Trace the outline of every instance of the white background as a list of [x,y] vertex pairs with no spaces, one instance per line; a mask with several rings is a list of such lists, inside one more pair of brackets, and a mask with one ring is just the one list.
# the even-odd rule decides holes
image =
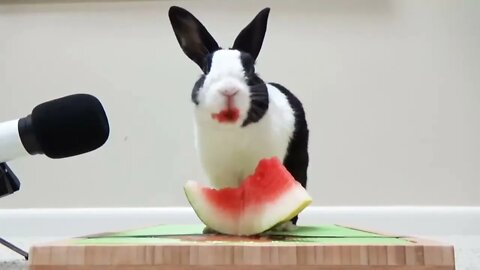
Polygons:
[[308,189],[317,205],[480,205],[480,1],[403,0],[399,1],[252,1],[0,1],[0,122],[25,116],[37,103],[79,92],[92,93],[103,102],[110,120],[111,135],[107,145],[92,153],[64,160],[50,160],[41,156],[16,160],[9,163],[22,181],[22,191],[0,200],[0,208],[39,207],[132,207],[187,206],[182,187],[187,178],[205,182],[193,145],[191,89],[199,74],[199,69],[183,55],[172,32],[167,15],[168,7],[174,4],[186,7],[202,21],[223,46],[231,45],[237,33],[266,5],[272,8],[265,42],[256,69],[265,80],[279,82],[290,88],[304,103],[311,130],[309,182]]

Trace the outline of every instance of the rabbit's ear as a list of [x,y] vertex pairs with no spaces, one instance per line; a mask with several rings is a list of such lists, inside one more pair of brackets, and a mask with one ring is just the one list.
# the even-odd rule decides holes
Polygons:
[[204,62],[205,56],[219,49],[219,47],[217,43],[200,21],[189,12],[181,7],[173,6],[169,8],[169,18],[178,42],[184,53],[202,69],[204,68]]
[[255,59],[256,59],[261,49],[267,27],[268,16],[269,14],[270,8],[265,8],[259,12],[256,16],[239,34],[236,39],[232,48],[238,50],[249,53]]

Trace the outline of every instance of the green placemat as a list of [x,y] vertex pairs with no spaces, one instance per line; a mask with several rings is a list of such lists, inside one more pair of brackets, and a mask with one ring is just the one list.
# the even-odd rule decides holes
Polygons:
[[[324,238],[331,237],[341,237],[345,238],[364,237],[386,237],[382,235],[344,227],[336,225],[322,225],[318,226],[299,226],[295,231],[281,232],[267,232],[262,235],[279,236],[315,237],[320,237]],[[100,236],[101,237],[145,237],[158,236],[181,235],[190,235],[201,234],[205,225],[161,225],[145,228],[121,232],[111,233]]]
[[378,237],[386,237],[386,236],[374,233],[348,228],[336,225],[323,225],[319,226],[298,226],[296,230],[292,231],[276,232],[269,232],[265,233],[266,235],[279,236],[287,236],[310,237],[325,237],[323,238],[332,237],[352,238],[359,237],[371,237],[369,238]]
[[[180,243],[185,244],[203,243],[214,244],[220,244],[225,243],[242,245],[250,243],[254,243],[257,241],[230,241],[226,240],[204,241],[183,240],[175,237],[107,237],[103,238],[97,238],[75,239],[71,241],[72,244],[79,245],[133,245],[166,244],[176,244]],[[358,237],[352,238],[324,238],[311,237],[307,238],[288,238],[281,240],[273,240],[268,244],[276,244],[287,243],[298,244],[307,243],[330,244],[335,244],[342,245],[351,244],[355,245],[359,244],[368,245],[408,245],[410,242],[406,240],[397,238],[380,238],[376,237],[372,238],[371,237],[359,238]],[[267,242],[258,242],[261,244]]]
[[184,225],[168,224],[170,225],[160,225],[144,228],[104,234],[71,240],[73,244],[82,245],[94,245],[151,244],[173,243],[190,244],[203,242],[208,244],[223,243],[236,244],[240,245],[253,242],[277,244],[284,243],[307,243],[330,244],[376,244],[393,245],[391,244],[404,245],[410,243],[409,241],[398,237],[388,236],[345,227],[337,225],[299,226],[294,231],[280,232],[269,231],[259,236],[238,238],[234,237],[224,236],[219,238],[214,235],[203,234],[204,224]]
[[197,224],[191,225],[186,225],[184,224],[180,225],[171,224],[167,225],[159,225],[151,227],[132,230],[125,231],[102,235],[101,237],[128,237],[157,236],[180,235],[188,235],[201,234],[205,226]]
[[180,239],[165,237],[102,237],[100,238],[84,238],[74,239],[69,242],[76,245],[113,245],[132,244],[136,245],[143,244],[150,244],[173,243],[179,243],[183,241]]

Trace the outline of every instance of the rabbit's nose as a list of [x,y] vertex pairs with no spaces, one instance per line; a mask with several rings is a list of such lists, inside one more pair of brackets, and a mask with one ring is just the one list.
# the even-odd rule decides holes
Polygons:
[[224,96],[228,97],[232,97],[236,95],[239,91],[238,89],[224,89],[226,90],[222,90],[221,93]]

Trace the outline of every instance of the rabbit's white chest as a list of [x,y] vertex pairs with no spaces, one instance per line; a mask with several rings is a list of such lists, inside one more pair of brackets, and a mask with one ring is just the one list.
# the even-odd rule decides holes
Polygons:
[[207,175],[212,186],[217,188],[232,187],[238,186],[244,178],[253,173],[258,163],[261,159],[276,156],[281,160],[285,157],[289,143],[294,131],[294,126],[295,118],[286,98],[282,93],[272,86],[268,86],[270,100],[268,111],[260,121],[243,128],[230,128],[227,126],[216,126],[196,121],[196,145],[202,165]]
[[[210,136],[200,141],[201,147],[199,147],[201,161],[210,182],[215,188],[234,187],[238,186],[245,177],[252,173],[255,168],[257,162],[264,156],[281,155],[281,151],[270,146],[261,145],[260,143],[246,140],[247,139],[231,134],[225,134],[222,136]],[[240,146],[238,141],[243,139],[243,142]]]

